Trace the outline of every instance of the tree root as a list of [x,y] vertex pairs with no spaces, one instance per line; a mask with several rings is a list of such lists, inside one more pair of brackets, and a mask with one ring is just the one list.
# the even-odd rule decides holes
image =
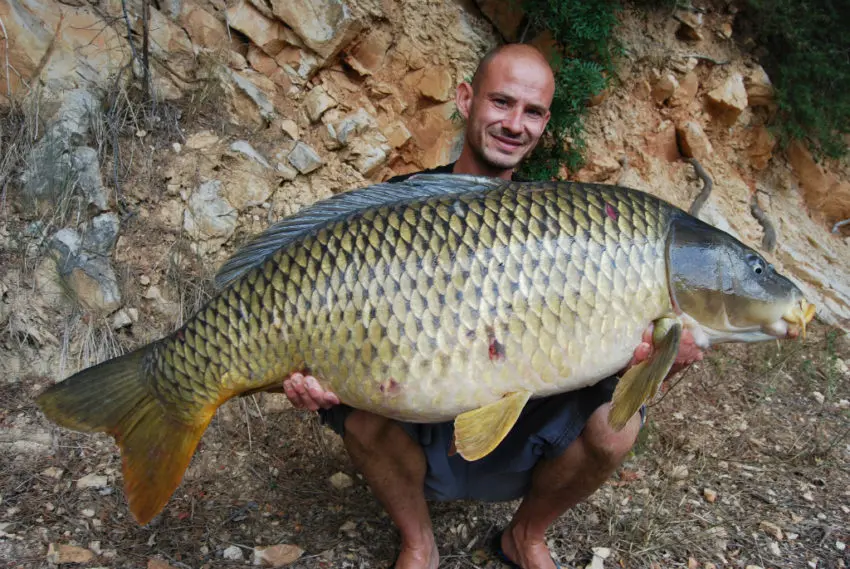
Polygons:
[[705,171],[696,158],[690,158],[689,161],[694,168],[696,174],[703,182],[703,187],[701,191],[694,200],[689,211],[690,215],[697,217],[701,208],[707,200],[713,188],[713,182],[710,176]]
[[753,216],[763,228],[764,232],[762,240],[762,248],[768,252],[772,252],[777,242],[777,233],[773,224],[762,209],[758,201],[756,192],[752,192],[750,207]]

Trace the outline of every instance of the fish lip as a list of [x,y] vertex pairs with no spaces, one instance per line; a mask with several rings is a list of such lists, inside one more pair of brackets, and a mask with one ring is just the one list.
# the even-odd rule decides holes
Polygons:
[[788,336],[794,338],[801,333],[805,340],[806,335],[806,328],[808,323],[814,318],[816,311],[816,307],[813,303],[809,303],[805,298],[800,298],[781,317],[782,321],[787,323],[789,334],[794,333],[794,336]]

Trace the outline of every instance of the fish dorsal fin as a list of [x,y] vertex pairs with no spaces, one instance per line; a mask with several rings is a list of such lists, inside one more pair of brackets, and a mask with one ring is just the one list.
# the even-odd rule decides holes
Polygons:
[[433,197],[488,191],[503,187],[505,183],[503,179],[451,174],[419,174],[401,182],[378,184],[341,193],[310,205],[276,223],[252,238],[224,263],[215,276],[215,284],[219,291],[255,267],[260,265],[277,250],[327,225],[372,208],[393,204],[407,203]]

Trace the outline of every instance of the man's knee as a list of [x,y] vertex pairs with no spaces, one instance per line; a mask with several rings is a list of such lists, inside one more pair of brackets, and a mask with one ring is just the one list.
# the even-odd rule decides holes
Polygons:
[[598,462],[610,466],[617,466],[622,462],[633,446],[637,438],[641,424],[640,414],[636,413],[629,421],[623,429],[616,431],[608,425],[608,414],[610,407],[610,403],[606,403],[594,412],[588,422],[581,436],[588,451]]
[[354,410],[345,418],[345,444],[355,444],[362,448],[367,449],[383,446],[383,444],[391,434],[394,426],[393,421],[385,417],[361,410]]

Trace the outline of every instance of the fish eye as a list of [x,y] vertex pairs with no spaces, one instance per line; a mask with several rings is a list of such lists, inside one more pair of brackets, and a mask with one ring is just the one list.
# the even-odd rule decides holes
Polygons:
[[763,260],[759,257],[753,254],[749,254],[746,259],[755,274],[760,275],[764,273],[765,269],[765,264]]

